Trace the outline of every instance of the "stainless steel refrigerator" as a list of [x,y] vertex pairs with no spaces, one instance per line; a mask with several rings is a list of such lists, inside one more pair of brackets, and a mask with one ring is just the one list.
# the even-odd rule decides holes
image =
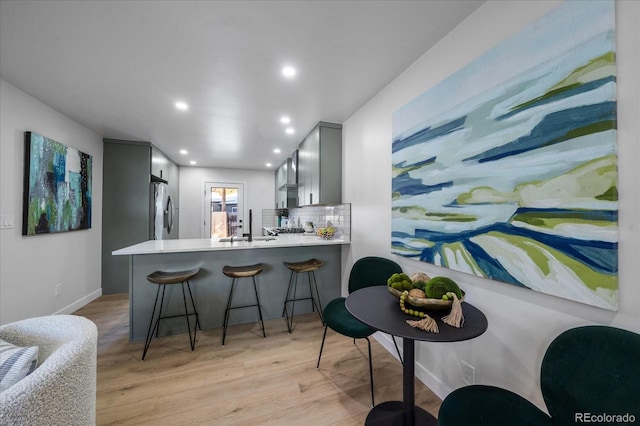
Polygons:
[[157,240],[173,239],[177,238],[174,231],[174,222],[175,212],[169,186],[166,182],[159,181],[151,182],[153,197],[153,202],[151,210],[151,218],[153,226],[153,234],[150,238]]

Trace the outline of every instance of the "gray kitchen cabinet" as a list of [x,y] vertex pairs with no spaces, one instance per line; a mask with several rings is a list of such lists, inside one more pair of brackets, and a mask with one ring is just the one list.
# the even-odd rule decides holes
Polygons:
[[298,202],[300,206],[316,204],[336,204],[342,202],[342,125],[334,123],[320,122],[299,145],[298,172]]
[[179,191],[179,167],[149,142],[104,139],[103,164],[102,249],[102,294],[128,293],[129,289],[129,269],[128,260],[111,254],[115,250],[152,239],[154,228],[152,213],[153,201],[153,188],[151,184],[151,174],[167,181],[174,208],[172,238],[178,238],[178,228],[177,211]]
[[286,198],[285,191],[281,191],[279,188],[286,187],[286,180],[287,164],[286,160],[277,170],[275,174],[275,208],[285,208],[284,204],[286,203]]
[[166,156],[162,152],[152,145],[151,146],[151,174],[162,179],[166,180],[171,183],[171,181],[177,179],[177,174],[178,166]]
[[293,155],[284,162],[278,169],[275,174],[275,204],[277,209],[286,208],[294,208],[298,206],[297,199],[298,195],[297,188],[297,173],[296,169],[297,159],[297,150]]

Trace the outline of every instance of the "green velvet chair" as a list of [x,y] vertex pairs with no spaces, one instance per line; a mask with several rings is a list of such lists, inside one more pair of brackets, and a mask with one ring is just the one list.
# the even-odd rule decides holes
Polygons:
[[[355,343],[355,339],[367,339],[368,350],[370,381],[372,406],[374,406],[374,395],[373,372],[371,356],[371,343],[368,337],[377,331],[377,330],[359,321],[348,312],[345,306],[345,297],[339,297],[329,302],[323,310],[324,326],[324,332],[317,364],[317,369],[319,367],[327,331],[330,328],[340,334],[353,338]],[[377,285],[387,285],[387,279],[393,274],[402,272],[401,267],[393,261],[385,258],[369,256],[359,259],[354,264],[350,273],[348,288],[349,293],[365,287]],[[393,341],[400,360],[402,360],[395,338],[392,336]]]
[[474,385],[457,389],[446,397],[441,406],[438,418],[438,426],[491,426],[607,424],[635,424],[623,421],[596,422],[597,418],[586,416],[620,415],[640,421],[640,334],[608,326],[584,326],[565,331],[555,338],[548,348],[542,361],[540,385],[544,401],[548,410],[548,415],[531,403],[513,392],[492,386]]

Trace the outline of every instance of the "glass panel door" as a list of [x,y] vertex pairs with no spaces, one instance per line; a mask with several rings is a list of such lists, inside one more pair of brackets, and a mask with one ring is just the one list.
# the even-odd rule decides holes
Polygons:
[[205,238],[219,238],[242,235],[243,209],[243,184],[223,183],[219,183],[207,182],[205,186],[205,211],[204,232]]

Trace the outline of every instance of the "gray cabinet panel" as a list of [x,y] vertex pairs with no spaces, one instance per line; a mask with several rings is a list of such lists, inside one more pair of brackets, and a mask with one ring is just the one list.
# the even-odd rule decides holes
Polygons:
[[286,190],[287,178],[288,164],[290,160],[288,158],[278,169],[275,174],[275,208],[286,208]]
[[319,168],[318,178],[319,182],[317,189],[319,196],[318,203],[323,203],[334,204],[342,202],[342,133],[341,129],[329,127],[320,127],[319,160],[318,158]]
[[298,195],[297,182],[297,174],[294,167],[292,158],[288,158],[278,169],[275,173],[275,205],[277,209],[286,208],[293,208],[297,207],[297,199]]
[[342,148],[341,125],[332,123],[320,122],[301,143],[299,147],[298,182],[298,194],[300,206],[322,203],[342,203]]
[[110,255],[112,251],[134,244],[148,240],[150,232],[150,208],[149,204],[150,194],[150,161],[151,145],[112,143],[105,139],[104,148],[103,178],[102,271],[102,294],[128,293],[129,271],[128,259]]
[[169,182],[169,188],[174,208],[173,227],[171,235],[174,239],[179,235],[177,209],[179,202],[179,167],[148,142],[128,141],[109,139],[104,139],[103,186],[102,263],[102,294],[128,293],[129,289],[129,266],[127,258],[111,255],[112,251],[148,240],[153,238],[152,208],[153,194],[150,179],[151,174],[161,177]]

